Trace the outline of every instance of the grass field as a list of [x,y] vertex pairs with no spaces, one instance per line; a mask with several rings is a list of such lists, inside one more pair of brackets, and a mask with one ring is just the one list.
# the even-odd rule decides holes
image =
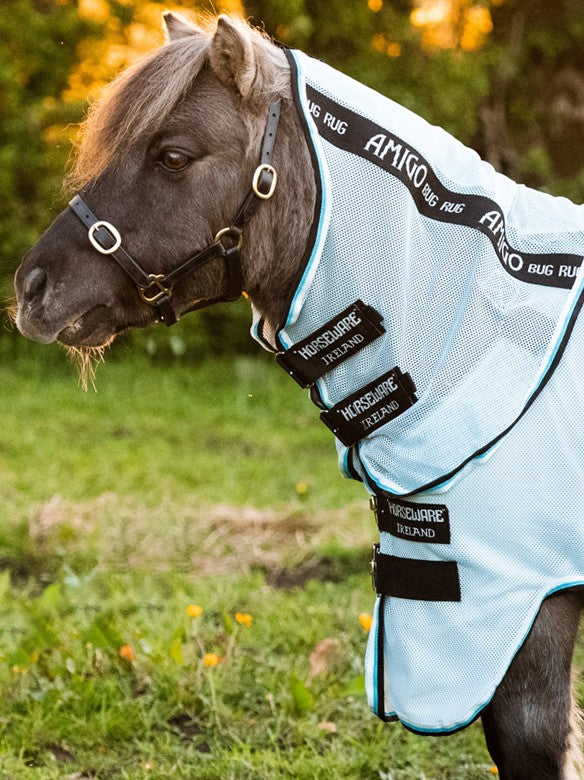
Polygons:
[[417,738],[398,725],[383,725],[369,713],[363,690],[363,659],[366,635],[358,616],[371,610],[374,600],[367,571],[375,529],[362,487],[340,478],[332,438],[303,392],[273,364],[255,359],[157,366],[121,352],[98,370],[97,392],[82,393],[65,358],[46,349],[1,362],[0,525],[0,778],[235,778],[348,778],[454,780],[493,777],[479,726],[447,738]]

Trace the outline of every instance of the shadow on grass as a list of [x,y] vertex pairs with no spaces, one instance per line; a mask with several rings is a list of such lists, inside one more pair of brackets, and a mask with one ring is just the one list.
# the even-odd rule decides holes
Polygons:
[[313,554],[294,566],[263,571],[267,583],[277,589],[289,589],[297,587],[302,587],[312,580],[337,583],[345,581],[349,577],[355,575],[361,575],[368,570],[371,553],[370,549],[362,547],[355,549],[342,548],[331,544],[320,553]]

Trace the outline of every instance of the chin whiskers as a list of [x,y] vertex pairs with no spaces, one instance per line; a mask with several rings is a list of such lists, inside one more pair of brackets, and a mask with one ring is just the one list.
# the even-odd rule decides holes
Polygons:
[[17,302],[15,298],[11,297],[6,300],[6,306],[5,310],[8,317],[11,323],[15,324],[16,322],[18,311],[18,306]]
[[88,390],[89,384],[96,392],[96,384],[95,379],[97,366],[104,361],[105,350],[108,344],[100,346],[68,346],[67,351],[70,358],[77,368],[79,378],[79,382],[84,391]]

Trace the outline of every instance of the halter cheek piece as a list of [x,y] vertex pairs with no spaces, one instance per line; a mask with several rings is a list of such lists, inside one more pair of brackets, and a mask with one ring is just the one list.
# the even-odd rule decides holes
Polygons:
[[179,318],[171,303],[173,288],[177,281],[218,256],[224,259],[227,277],[227,289],[225,295],[214,299],[200,302],[187,309],[185,313],[219,302],[236,300],[242,292],[242,273],[239,253],[243,244],[242,228],[252,217],[260,203],[271,198],[275,190],[277,182],[277,173],[272,164],[272,159],[282,102],[278,99],[270,104],[262,144],[260,162],[253,176],[251,188],[231,225],[218,231],[213,241],[202,250],[191,256],[168,274],[150,274],[123,248],[121,234],[115,226],[96,217],[81,197],[77,194],[68,205],[88,230],[88,239],[94,249],[104,255],[110,255],[134,282],[143,301],[157,308],[157,319],[169,326],[175,323]]

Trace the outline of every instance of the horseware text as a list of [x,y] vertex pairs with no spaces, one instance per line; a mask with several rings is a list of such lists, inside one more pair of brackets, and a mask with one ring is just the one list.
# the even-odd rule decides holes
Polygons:
[[[352,420],[365,412],[375,405],[394,393],[399,389],[394,377],[390,376],[376,387],[375,389],[366,393],[359,398],[339,410],[346,421]],[[400,406],[394,401],[386,406],[391,407],[390,411],[394,411]],[[385,407],[376,414],[383,413]],[[367,422],[363,421],[364,425]]]
[[321,418],[345,445],[349,446],[404,412],[417,401],[415,384],[408,373],[403,373],[397,365],[394,369],[337,404],[332,409],[321,412]]
[[318,329],[276,356],[277,360],[301,386],[307,387],[342,362],[377,339],[385,330],[382,324],[383,319],[375,309],[365,305],[360,299],[325,323]]
[[434,543],[445,544],[450,543],[450,522],[448,508],[444,505],[417,504],[386,498],[381,509],[383,515],[378,517],[380,530],[402,538],[406,538],[412,541],[419,541],[430,540]]
[[388,509],[393,515],[400,519],[421,522],[443,523],[445,519],[444,516],[445,510],[439,507],[435,508],[419,508],[411,506],[405,506],[388,500]]
[[[344,335],[360,324],[362,320],[356,312],[352,312],[339,322],[331,329],[326,331],[298,350],[298,355],[304,359],[308,360],[335,343]],[[360,344],[365,340],[361,334],[357,334],[338,347],[339,355],[346,353],[351,348]],[[333,361],[330,359],[339,356],[334,354],[335,350],[320,357],[325,365]]]

